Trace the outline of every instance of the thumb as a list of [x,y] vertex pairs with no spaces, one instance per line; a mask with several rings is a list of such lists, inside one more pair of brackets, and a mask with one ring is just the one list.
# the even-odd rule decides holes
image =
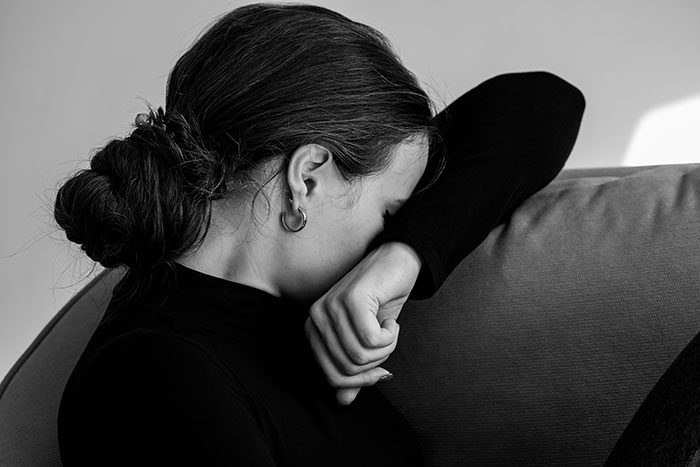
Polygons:
[[399,324],[395,318],[387,318],[382,321],[380,325],[381,345],[376,347],[385,347],[393,344],[397,340],[398,336],[399,328]]

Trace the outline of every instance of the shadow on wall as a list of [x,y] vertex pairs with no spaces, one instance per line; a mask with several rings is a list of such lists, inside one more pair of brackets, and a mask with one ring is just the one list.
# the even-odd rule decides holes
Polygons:
[[621,164],[628,166],[650,165],[661,163],[667,164],[688,163],[700,162],[700,93],[688,98],[655,108],[647,112],[639,119]]

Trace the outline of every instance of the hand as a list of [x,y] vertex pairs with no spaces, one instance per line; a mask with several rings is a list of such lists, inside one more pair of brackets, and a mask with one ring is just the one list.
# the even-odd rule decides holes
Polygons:
[[412,247],[400,242],[390,242],[381,245],[370,253],[310,307],[310,315],[305,324],[305,331],[317,361],[331,386],[338,388],[335,396],[342,406],[352,403],[361,387],[373,385],[390,372],[378,366],[386,360],[396,347],[399,329],[397,319],[414,285],[421,267],[421,258]]

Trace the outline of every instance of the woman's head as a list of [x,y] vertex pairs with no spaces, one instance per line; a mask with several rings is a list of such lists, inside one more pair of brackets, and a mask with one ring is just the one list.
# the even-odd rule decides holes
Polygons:
[[[319,6],[291,4],[250,4],[220,17],[175,64],[167,83],[165,111],[150,112],[155,124],[138,126],[124,139],[114,139],[92,156],[90,168],[73,175],[59,190],[55,205],[55,218],[70,240],[80,244],[89,256],[106,267],[128,266],[133,288],[148,281],[153,269],[199,249],[211,225],[212,207],[248,199],[252,213],[261,201],[266,205],[268,214],[285,209],[292,224],[297,206],[312,208],[301,203],[303,187],[289,185],[302,180],[302,185],[322,179],[335,190],[346,209],[369,209],[368,199],[379,199],[383,190],[388,197],[406,196],[406,187],[416,183],[425,166],[426,149],[435,139],[430,99],[395,55],[384,37],[373,29]],[[389,189],[392,170],[404,171],[404,190]],[[310,212],[309,225],[295,236],[314,231]],[[347,238],[358,238],[359,232],[345,231]],[[253,215],[251,222],[266,223]]]

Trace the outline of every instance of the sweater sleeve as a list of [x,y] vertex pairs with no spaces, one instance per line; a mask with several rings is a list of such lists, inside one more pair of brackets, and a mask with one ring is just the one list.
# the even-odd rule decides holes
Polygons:
[[[542,70],[502,74],[488,79],[459,97],[434,118],[439,133],[438,144],[431,144],[428,165],[412,196],[385,224],[385,228],[370,243],[367,252],[386,242],[397,241],[411,245],[422,258],[422,268],[409,298],[422,299],[431,297],[460,262],[483,242],[493,228],[505,221],[524,200],[550,183],[562,169],[572,150],[578,133],[585,106],[584,96],[579,89],[556,75]],[[439,173],[440,159],[439,152],[446,158],[444,169]],[[439,174],[433,184],[428,182]]]
[[188,465],[273,467],[275,463],[270,449],[243,392],[207,352],[179,337],[155,332],[129,334],[101,350],[93,367],[89,396],[82,403],[84,413],[78,440],[71,443],[79,446],[68,465],[98,465],[105,466],[144,465],[183,466]]

